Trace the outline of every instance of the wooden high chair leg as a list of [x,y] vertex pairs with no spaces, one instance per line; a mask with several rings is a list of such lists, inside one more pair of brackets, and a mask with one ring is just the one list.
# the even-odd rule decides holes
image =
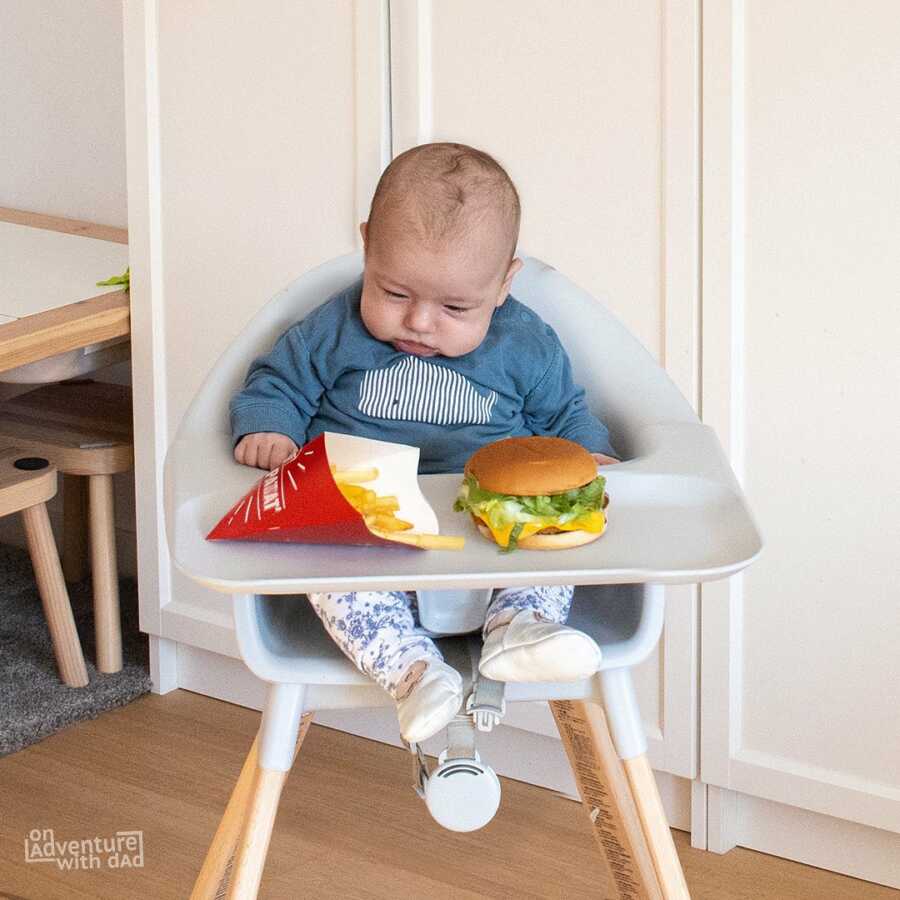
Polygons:
[[596,702],[578,701],[551,701],[550,705],[599,846],[603,854],[617,900],[690,900],[688,891],[652,773],[645,755],[622,761],[617,754],[602,706]]
[[63,530],[62,567],[66,582],[79,582],[86,578],[88,573],[87,559],[88,555],[88,526],[87,485],[84,477],[73,475],[63,474]]
[[288,775],[288,771],[257,766],[251,795],[248,802],[239,844],[237,848],[231,881],[227,895],[228,900],[254,900],[257,896],[282,789]]
[[[257,734],[248,754],[190,896],[190,900],[213,900],[224,897],[232,875],[238,841],[249,815],[250,802],[253,796],[259,764],[258,760],[259,738]],[[302,717],[294,750],[295,761],[314,715],[311,712]],[[231,895],[254,897],[258,886],[258,879],[256,889],[251,893]],[[262,860],[264,864],[265,850]]]
[[655,870],[663,889],[663,897],[689,898],[689,893],[653,773],[646,754],[622,761],[653,861]]
[[89,680],[67,590],[64,581],[60,562],[45,503],[39,503],[31,507],[20,510],[32,564],[60,675],[64,683],[73,687],[87,686]]
[[97,656],[97,667],[100,672],[111,673],[120,671],[122,667],[122,649],[113,498],[113,480],[111,475],[90,475],[89,480],[89,510],[91,557],[94,599],[94,609]]

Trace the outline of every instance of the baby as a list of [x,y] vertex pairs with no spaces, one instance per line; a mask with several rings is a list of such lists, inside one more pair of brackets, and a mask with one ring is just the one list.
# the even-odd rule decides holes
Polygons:
[[[572,382],[570,363],[554,331],[508,293],[522,262],[515,257],[521,209],[517,192],[505,170],[488,154],[458,143],[435,143],[412,148],[391,161],[378,183],[367,222],[360,225],[365,251],[364,275],[284,333],[269,354],[253,361],[244,386],[229,405],[236,461],[273,470],[319,433],[333,431],[419,446],[422,473],[461,472],[468,457],[483,444],[511,436],[552,435],[574,440],[593,453],[599,464],[616,462],[606,427],[586,409],[583,390]],[[459,711],[463,699],[461,677],[418,626],[414,592],[311,593],[309,599],[330,635],[357,667],[384,688],[396,702],[401,735],[409,743],[420,742],[445,727]],[[500,681],[575,681],[596,672],[601,650],[589,636],[565,625],[574,588],[566,586],[496,590],[485,616],[480,673]]]

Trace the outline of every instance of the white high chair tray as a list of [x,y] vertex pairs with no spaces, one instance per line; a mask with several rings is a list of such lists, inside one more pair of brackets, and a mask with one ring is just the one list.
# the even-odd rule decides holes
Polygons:
[[[387,548],[205,540],[205,535],[263,473],[232,462],[228,435],[209,435],[209,447],[175,442],[167,460],[166,477],[168,529],[175,563],[190,577],[218,591],[234,593],[288,594],[327,590],[486,588],[538,584],[693,583],[729,577],[751,563],[761,551],[761,537],[712,430],[700,424],[679,423],[649,426],[635,437],[636,459],[602,469],[610,498],[608,529],[599,540],[571,550],[502,552],[478,533],[468,515],[452,511],[461,475],[428,475],[418,478],[423,492],[437,514],[442,534],[463,534],[467,539],[463,551],[424,551],[403,547]],[[189,484],[193,495],[175,493],[180,484]]]

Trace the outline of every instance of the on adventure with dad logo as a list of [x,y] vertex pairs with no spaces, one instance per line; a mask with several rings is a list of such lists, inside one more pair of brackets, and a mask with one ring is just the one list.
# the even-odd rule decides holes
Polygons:
[[78,870],[108,868],[119,869],[143,867],[143,831],[119,831],[109,837],[98,836],[90,838],[56,841],[53,829],[35,829],[30,830],[25,839],[25,862],[55,862],[61,870]]

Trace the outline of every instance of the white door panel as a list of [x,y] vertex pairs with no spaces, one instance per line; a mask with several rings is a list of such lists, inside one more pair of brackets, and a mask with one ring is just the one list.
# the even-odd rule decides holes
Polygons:
[[900,194],[896,177],[900,138],[896,113],[900,100],[900,56],[897,52],[896,5],[890,2],[820,4],[757,0],[704,6],[703,419],[716,428],[735,463],[767,543],[760,562],[728,585],[703,586],[701,778],[711,784],[900,833],[900,595],[898,591],[897,460],[900,444],[897,409],[900,257]]

